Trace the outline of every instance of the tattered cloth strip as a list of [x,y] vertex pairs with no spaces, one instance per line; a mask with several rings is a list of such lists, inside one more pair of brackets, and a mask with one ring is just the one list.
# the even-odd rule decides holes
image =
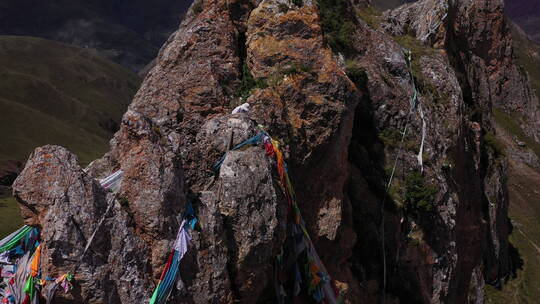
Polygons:
[[161,304],[166,303],[178,275],[180,262],[186,253],[189,247],[191,238],[189,231],[194,229],[197,221],[192,205],[189,202],[186,207],[186,211],[184,213],[183,220],[180,226],[174,246],[174,248],[170,254],[166,265],[163,271],[158,284],[149,302],[151,304]]
[[9,282],[7,286],[6,297],[9,303],[19,304],[24,302],[27,296],[24,290],[29,276],[29,266],[32,260],[32,253],[28,252],[20,259],[18,264],[18,268],[14,276]]
[[100,181],[101,186],[110,191],[114,191],[118,190],[121,181],[123,176],[123,172],[122,170],[118,170]]
[[[293,287],[293,295],[298,296],[301,292],[301,287],[303,284],[307,285],[307,291],[313,298],[316,302],[333,304],[341,302],[341,298],[331,284],[331,279],[324,265],[320,259],[310,238],[298,207],[292,183],[288,175],[287,167],[277,141],[273,140],[266,134],[263,140],[267,154],[276,158],[278,173],[280,177],[280,183],[285,192],[288,203],[293,216],[293,223],[290,224],[294,246],[292,250],[288,250],[290,257],[294,264],[293,273],[294,282]],[[281,285],[276,291],[278,299],[281,303],[289,302],[283,296],[283,285],[284,281],[276,284],[277,286]],[[299,271],[299,263],[304,259],[304,271],[306,279],[302,281]],[[287,270],[287,265],[281,264],[281,269],[276,270],[283,272]]]
[[60,287],[65,291],[63,292],[67,294],[72,288],[70,281],[72,280],[73,276],[74,275],[68,274],[64,274],[53,282],[52,284],[47,284],[45,288],[43,290],[43,294],[45,298],[46,302],[46,304],[51,304],[55,294],[58,288]]
[[[20,239],[16,247],[5,253],[13,253],[6,259],[10,264],[3,267],[0,272],[2,278],[6,279],[2,287],[0,287],[0,303],[11,304],[36,304],[40,303],[40,298],[41,290],[48,291],[56,289],[55,285],[58,284],[63,287],[66,292],[72,287],[68,281],[71,280],[71,275],[65,275],[56,280],[52,279],[55,283],[47,285],[47,280],[51,279],[41,279],[42,275],[41,270],[41,250],[42,246],[39,242],[39,229],[30,227],[31,229],[24,237]],[[50,292],[44,296],[48,303],[52,303]]]
[[[297,204],[293,186],[288,174],[288,170],[281,151],[278,142],[273,139],[264,131],[236,146],[231,150],[236,150],[248,145],[254,145],[263,144],[267,155],[275,158],[281,187],[283,188],[290,211],[292,221],[289,226],[291,233],[282,249],[282,253],[276,258],[275,285],[276,296],[279,303],[291,303],[292,298],[300,295],[302,290],[302,286],[307,287],[307,294],[311,296],[316,302],[333,304],[341,302],[341,298],[331,284],[331,279],[317,253],[307,231],[299,209]],[[292,290],[292,296],[287,295],[287,288],[283,285],[288,281],[286,271],[291,269],[293,281]],[[214,165],[215,171],[219,170],[225,158],[226,154]],[[300,268],[304,270],[304,280],[302,277]]]
[[[34,298],[34,289],[33,280],[29,280],[29,274],[32,270],[31,265],[36,258],[33,254],[39,243],[39,229],[28,226],[24,226],[1,241],[3,253],[1,255],[1,261],[4,266],[0,272],[3,282],[0,282],[0,300],[4,303],[30,303]],[[25,290],[29,290],[29,294],[24,293]],[[39,263],[36,267],[39,268]]]

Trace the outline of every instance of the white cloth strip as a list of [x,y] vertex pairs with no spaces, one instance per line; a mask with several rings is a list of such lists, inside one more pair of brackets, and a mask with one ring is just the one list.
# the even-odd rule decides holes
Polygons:
[[114,173],[100,181],[100,184],[106,189],[116,190],[118,187],[121,180],[123,176],[123,170],[119,170]]
[[175,242],[174,249],[175,250],[179,253],[179,260],[181,260],[187,251],[191,240],[191,236],[185,228],[185,220],[183,220],[181,225]]
[[110,184],[117,180],[117,179],[123,175],[123,171],[121,170],[119,170],[117,171],[101,180],[100,179],[100,184],[103,186],[109,185]]
[[422,122],[422,135],[421,144],[418,155],[417,156],[418,162],[421,169],[421,172],[423,172],[423,157],[424,145],[426,134],[426,122],[424,116],[424,114],[420,103],[419,106],[419,111]]
[[13,284],[9,283],[7,287],[8,292],[15,298],[15,303],[23,303],[25,296],[24,290],[28,276],[30,271],[29,270],[33,255],[32,255],[28,251],[21,259],[19,262],[17,271],[12,279]]

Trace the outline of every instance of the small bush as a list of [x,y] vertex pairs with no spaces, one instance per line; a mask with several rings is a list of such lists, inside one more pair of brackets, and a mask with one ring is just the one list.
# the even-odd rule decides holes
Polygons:
[[289,75],[298,74],[302,72],[310,73],[312,71],[312,67],[308,65],[300,65],[294,62],[293,62],[281,71],[281,73],[284,75]]
[[433,211],[434,207],[433,202],[434,196],[438,191],[437,187],[432,185],[427,185],[425,181],[424,177],[421,173],[417,171],[413,171],[405,176],[405,193],[404,197],[405,203],[405,209],[410,212],[419,216],[423,214],[430,213]]
[[246,100],[251,94],[254,89],[259,88],[266,88],[267,86],[266,80],[263,78],[254,78],[251,74],[247,65],[245,62],[242,68],[242,77],[241,84],[239,89],[234,96],[239,97],[243,100]]
[[[396,205],[396,207],[401,208],[403,207],[403,202],[404,204],[402,185],[401,181],[398,179],[394,179],[393,183],[392,184],[388,190],[388,195]],[[391,172],[385,172],[387,173],[389,178]]]
[[506,156],[505,155],[505,149],[503,144],[498,140],[494,134],[490,132],[486,132],[484,136],[484,144],[493,151],[494,155],[497,158]]
[[365,6],[367,7],[362,7],[357,10],[357,13],[360,17],[363,20],[371,27],[375,29],[379,27],[382,19],[381,16],[383,14],[372,6]]
[[399,144],[401,140],[402,134],[397,130],[392,128],[388,128],[383,130],[382,131],[379,135],[379,137],[383,142],[385,146],[392,147],[397,147]]
[[129,202],[127,198],[125,197],[120,197],[118,200],[119,204],[123,207],[127,207],[129,206]]
[[328,43],[333,50],[348,53],[352,48],[352,37],[354,33],[354,24],[350,18],[347,18],[350,10],[348,0],[317,0],[317,3],[321,17],[321,24],[323,32]]
[[435,49],[425,45],[419,40],[415,37],[408,35],[403,35],[401,36],[394,36],[394,41],[404,48],[410,51],[412,56],[411,65],[413,75],[417,78],[422,78],[422,67],[419,59],[423,56],[435,55]]
[[408,246],[414,247],[419,246],[425,243],[424,238],[424,232],[420,226],[415,226],[408,236],[409,240],[408,242]]
[[379,137],[386,147],[391,148],[402,148],[405,150],[417,152],[420,145],[413,139],[409,138],[406,136],[402,146],[400,147],[401,142],[403,134],[399,131],[395,129],[391,128],[387,128],[382,131],[379,135]]
[[278,10],[282,13],[287,13],[289,9],[289,6],[287,4],[283,3],[279,3],[278,6]]
[[193,5],[192,8],[193,13],[196,15],[200,14],[203,10],[203,4],[202,0],[196,0]]
[[352,60],[346,60],[345,64],[346,72],[348,76],[357,86],[361,88],[365,88],[367,86],[368,78],[367,74],[364,68],[361,67],[356,61]]

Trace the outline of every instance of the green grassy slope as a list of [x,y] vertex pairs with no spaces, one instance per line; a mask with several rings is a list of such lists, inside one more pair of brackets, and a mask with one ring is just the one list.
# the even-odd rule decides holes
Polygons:
[[[35,147],[47,144],[61,145],[78,155],[80,163],[84,166],[108,150],[108,142],[132,98],[140,84],[140,80],[136,74],[87,50],[37,38],[8,36],[0,36],[0,167],[5,160],[26,160]],[[9,189],[0,188],[0,238],[15,230],[22,224],[17,203],[11,196]]]
[[521,31],[514,26],[513,27],[512,31],[514,43],[514,52],[518,63],[522,68],[526,70],[529,75],[532,86],[535,90],[537,94],[540,94],[540,45],[535,43],[527,38]]
[[119,123],[121,117],[140,83],[140,79],[133,73],[86,50],[38,38],[7,36],[0,36],[0,130],[0,162],[8,159],[25,160],[35,147],[46,144],[58,144],[66,147],[78,155],[83,166],[107,151],[107,144],[114,131],[112,126]]
[[8,235],[23,225],[18,205],[16,201],[9,193],[10,192],[5,192],[0,189],[0,239]]

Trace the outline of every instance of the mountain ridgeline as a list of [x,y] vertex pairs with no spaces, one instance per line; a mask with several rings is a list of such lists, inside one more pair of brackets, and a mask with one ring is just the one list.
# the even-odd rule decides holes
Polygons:
[[160,47],[165,41],[172,31],[176,29],[191,1],[156,0],[152,1],[136,0],[61,0],[47,1],[25,0],[1,0],[0,5],[0,35],[11,35],[40,37],[85,48],[97,49],[101,55],[136,72],[141,70],[155,58]]
[[[523,262],[508,239],[513,227],[508,217],[509,200],[508,173],[513,167],[497,117],[516,114],[513,121],[532,142],[539,138],[538,101],[526,70],[520,68],[514,55],[511,28],[504,17],[502,0],[422,0],[380,13],[363,0],[280,1],[207,0],[193,2],[178,30],[170,36],[128,108],[104,156],[81,169],[76,156],[64,148],[50,145],[36,149],[12,187],[26,224],[42,228],[42,272],[54,277],[72,270],[78,260],[72,293],[56,295],[64,303],[137,303],[149,299],[161,276],[186,209],[197,213],[199,228],[191,232],[190,246],[181,261],[179,277],[168,299],[173,303],[280,303],[314,303],[318,293],[308,287],[327,281],[346,303],[482,303],[517,275]],[[114,194],[100,187],[97,181],[119,170],[123,173],[120,189]],[[230,114],[234,108],[248,102],[250,111]],[[84,249],[95,228],[100,227],[88,251]],[[311,245],[302,248],[297,242],[298,232]],[[300,257],[307,259],[307,265],[299,264]]]

